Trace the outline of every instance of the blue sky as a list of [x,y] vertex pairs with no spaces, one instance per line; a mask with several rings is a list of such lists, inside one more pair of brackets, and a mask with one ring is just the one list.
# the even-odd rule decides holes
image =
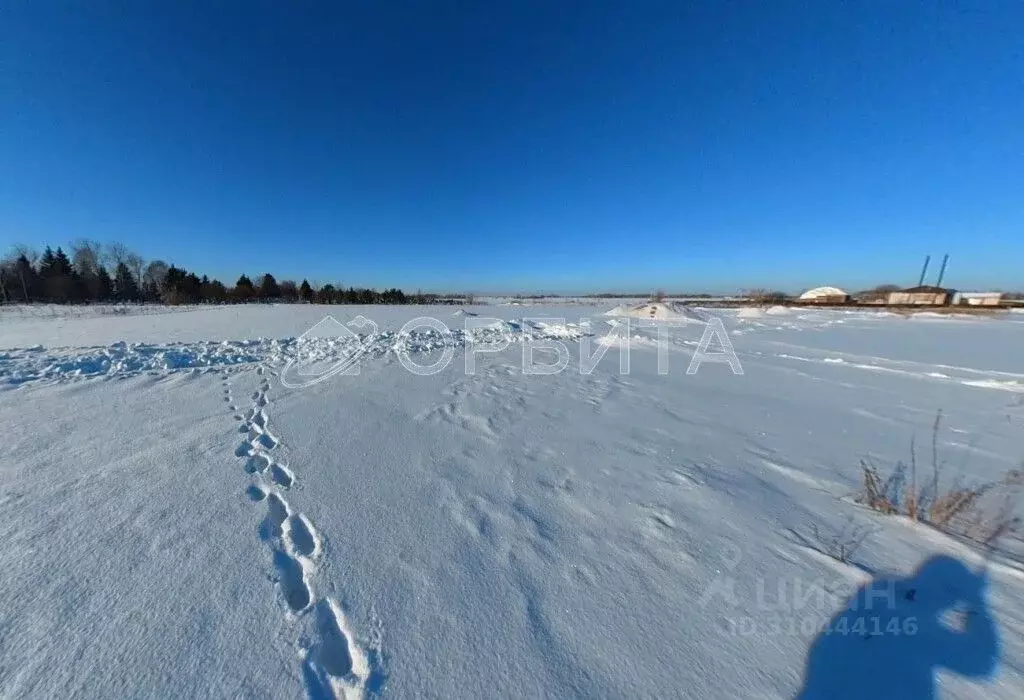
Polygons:
[[269,2],[80,3],[14,0],[0,9],[0,243],[63,244],[77,237],[122,241],[138,251],[232,282],[241,272],[405,289],[570,292],[651,289],[728,291],[761,285],[792,290],[824,283],[852,287],[915,282],[924,255],[952,254],[946,282],[959,288],[1024,287],[1024,2],[991,0],[959,3],[863,2],[431,2],[295,3]]

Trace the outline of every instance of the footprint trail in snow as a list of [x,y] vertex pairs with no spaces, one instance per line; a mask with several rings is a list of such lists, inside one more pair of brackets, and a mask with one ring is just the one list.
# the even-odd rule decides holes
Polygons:
[[[282,494],[296,484],[296,474],[273,456],[281,442],[270,431],[268,413],[270,384],[261,365],[256,372],[261,378],[259,389],[251,394],[252,407],[245,415],[235,414],[240,423],[238,432],[246,435],[234,454],[243,460],[243,469],[254,479],[244,491],[249,501],[266,509],[258,530],[260,538],[270,546],[274,582],[287,609],[286,615],[289,620],[301,624],[310,631],[300,635],[302,674],[308,696],[315,698],[358,698],[364,696],[371,673],[368,656],[357,644],[340,605],[331,598],[316,598],[313,582],[323,550],[323,542],[315,526],[305,515],[296,512]],[[225,374],[224,385],[225,401],[231,402],[230,388]]]

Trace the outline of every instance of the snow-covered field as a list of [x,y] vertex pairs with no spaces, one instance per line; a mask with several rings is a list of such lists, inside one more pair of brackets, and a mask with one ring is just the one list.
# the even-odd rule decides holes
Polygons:
[[[972,483],[998,479],[1024,457],[1024,314],[971,318],[816,310],[684,310],[679,323],[642,321],[611,316],[604,307],[520,305],[466,307],[228,306],[167,313],[46,315],[0,312],[0,542],[0,695],[7,697],[406,697],[1017,698],[1024,696],[1024,567],[1001,550],[983,558],[982,551],[903,518],[876,514],[853,501],[868,455],[885,471],[902,459],[929,462],[935,414],[943,413],[936,446],[946,477]],[[708,321],[720,319],[744,372],[713,362],[686,373]],[[868,622],[846,607],[857,586],[899,578]],[[566,347],[568,366],[554,375],[524,371],[523,351],[533,346]],[[859,528],[866,536],[846,564],[826,555],[834,535]],[[364,316],[353,337],[330,332],[329,313],[342,325]],[[315,378],[345,356],[359,369]],[[432,317],[452,330],[407,326],[418,316]],[[537,349],[536,363],[553,363],[558,351]],[[608,349],[589,374],[587,357]],[[628,373],[619,355],[629,346]]]

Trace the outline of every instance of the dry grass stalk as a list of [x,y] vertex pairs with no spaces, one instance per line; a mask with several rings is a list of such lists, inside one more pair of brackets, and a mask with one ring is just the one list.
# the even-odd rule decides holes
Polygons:
[[897,506],[888,495],[887,482],[883,482],[876,466],[867,460],[861,460],[863,475],[863,491],[859,500],[873,510],[887,514],[894,514],[898,512]]
[[863,487],[857,501],[882,514],[903,514],[914,520],[919,520],[939,529],[991,546],[1000,537],[1017,531],[1022,520],[1016,515],[1024,488],[1024,470],[1009,470],[1002,480],[969,486],[957,484],[943,492],[941,485],[942,463],[939,458],[938,439],[943,413],[938,411],[932,430],[932,477],[928,486],[918,487],[916,445],[912,439],[908,484],[905,464],[899,461],[889,478],[884,481],[872,460],[861,460]]

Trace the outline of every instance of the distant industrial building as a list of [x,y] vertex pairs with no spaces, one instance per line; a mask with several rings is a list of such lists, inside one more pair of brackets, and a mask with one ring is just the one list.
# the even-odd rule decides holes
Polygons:
[[942,287],[942,283],[950,256],[946,254],[943,258],[935,286],[925,285],[924,283],[930,260],[930,255],[926,256],[920,275],[918,286],[906,289],[893,291],[889,293],[887,301],[889,305],[903,306],[908,305],[933,306],[945,306],[951,304],[956,291]]
[[806,303],[833,304],[846,304],[850,299],[850,295],[844,290],[834,287],[823,286],[811,289],[804,292],[798,297],[798,301]]
[[944,306],[950,304],[956,292],[952,290],[936,286],[921,285],[916,287],[890,292],[888,296],[888,304],[897,306],[906,305],[939,306]]
[[982,306],[999,306],[1002,302],[1003,292],[958,292],[953,297],[952,304],[957,305]]
[[864,305],[885,305],[888,301],[888,296],[892,290],[886,289],[872,289],[858,292],[853,295],[853,299],[857,304]]

